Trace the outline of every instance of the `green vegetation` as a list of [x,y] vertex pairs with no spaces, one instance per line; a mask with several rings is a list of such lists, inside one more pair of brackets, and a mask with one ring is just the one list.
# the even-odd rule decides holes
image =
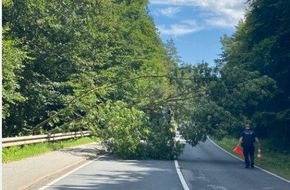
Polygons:
[[85,130],[91,130],[95,136],[105,140],[109,149],[116,155],[126,158],[142,158],[171,159],[181,153],[181,148],[173,142],[174,130],[181,125],[181,133],[192,146],[206,139],[206,134],[220,138],[226,136],[236,137],[241,128],[246,122],[252,124],[261,139],[269,139],[273,150],[290,152],[290,132],[289,128],[290,114],[290,66],[289,31],[290,13],[290,1],[280,0],[263,0],[247,1],[249,6],[244,20],[238,24],[236,32],[231,36],[223,36],[221,40],[223,52],[216,60],[214,67],[206,63],[184,63],[180,58],[172,40],[163,43],[152,19],[148,13],[148,0],[131,1],[127,0],[89,0],[83,1],[61,0],[32,0],[26,1],[6,0],[2,2],[3,44],[3,108],[2,137],[8,137]]
[[16,146],[4,148],[2,148],[2,163],[6,163],[8,162],[15,161],[30,157],[39,155],[48,152],[58,150],[69,147],[77,146],[79,145],[86,144],[98,141],[96,138],[85,137],[83,138],[73,139],[54,142],[37,144],[32,144],[21,146]]
[[[260,167],[287,179],[290,180],[290,165],[289,152],[279,152],[272,150],[268,148],[268,142],[264,140],[263,140],[259,143],[261,143],[262,157],[261,159],[255,158],[256,165]],[[237,146],[238,139],[230,138],[223,138],[222,140],[212,139],[216,143],[223,148],[229,152],[236,155],[237,156],[233,151],[233,147]]]

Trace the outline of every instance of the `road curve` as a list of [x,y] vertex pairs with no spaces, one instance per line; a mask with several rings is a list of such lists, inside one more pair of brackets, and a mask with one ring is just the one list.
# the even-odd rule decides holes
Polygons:
[[244,168],[244,163],[240,160],[232,156],[219,148],[209,140],[192,148],[190,145],[186,144],[183,154],[179,157],[178,161],[183,175],[190,190],[290,190],[290,183],[282,180],[257,168],[253,169],[248,169]]

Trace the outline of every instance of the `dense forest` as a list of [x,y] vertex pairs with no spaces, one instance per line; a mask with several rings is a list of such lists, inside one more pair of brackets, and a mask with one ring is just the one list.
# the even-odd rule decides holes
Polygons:
[[215,67],[205,62],[197,63],[184,63],[179,56],[173,40],[169,40],[164,43],[160,38],[153,19],[149,15],[148,0],[89,0],[85,1],[73,0],[30,0],[24,1],[2,0],[2,69],[2,136],[6,137],[72,131],[90,130],[95,135],[104,139],[109,150],[125,158],[147,158],[170,159],[181,154],[182,146],[174,142],[175,129],[180,129],[183,136],[193,146],[210,135],[220,138],[227,136],[238,137],[245,123],[250,123],[255,129],[260,137],[272,142],[276,149],[289,151],[290,133],[290,48],[290,1],[280,0],[259,0],[249,1],[245,17],[236,27],[236,32],[231,36],[222,36],[221,40],[223,53],[215,60]]

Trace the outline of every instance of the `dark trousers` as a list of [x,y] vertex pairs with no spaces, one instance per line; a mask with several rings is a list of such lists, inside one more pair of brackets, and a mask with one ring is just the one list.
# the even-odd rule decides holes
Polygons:
[[245,160],[246,167],[249,167],[251,163],[251,166],[254,166],[254,146],[250,146],[246,147],[247,146],[243,147],[244,160]]

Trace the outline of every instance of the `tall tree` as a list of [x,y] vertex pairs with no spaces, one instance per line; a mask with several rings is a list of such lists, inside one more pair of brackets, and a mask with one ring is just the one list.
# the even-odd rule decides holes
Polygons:
[[256,0],[258,1],[253,1],[250,7],[250,11],[246,18],[246,27],[248,27],[247,43],[251,52],[250,56],[252,61],[248,65],[249,70],[257,70],[261,73],[270,77],[275,80],[278,88],[274,98],[270,101],[269,101],[265,107],[265,113],[259,116],[266,125],[271,125],[270,132],[271,130],[270,136],[278,136],[279,139],[281,135],[285,142],[289,141],[290,135],[289,129],[290,113],[289,105],[290,103],[290,88],[289,90],[290,82],[290,75],[289,73],[290,67],[289,63],[290,59],[290,52],[289,48],[290,42],[289,38],[290,32],[288,25],[290,21],[290,14],[288,10],[290,9],[290,2],[281,0],[273,1],[265,0],[267,1]]
[[[7,117],[3,122],[6,128],[13,129],[4,136],[32,134],[61,131],[90,129],[105,139],[115,139],[109,146],[118,154],[125,157],[139,156],[140,147],[145,148],[142,156],[170,158],[176,155],[176,148],[173,142],[173,133],[167,119],[167,114],[155,119],[162,111],[161,107],[166,107],[166,98],[170,91],[166,55],[166,50],[157,33],[153,21],[148,15],[147,0],[141,1],[114,0],[102,1],[76,1],[70,0],[58,1],[30,0],[21,2],[11,1],[10,7],[5,7],[3,11],[3,23],[11,28],[9,34],[15,38],[24,39],[17,46],[22,47],[27,46],[28,54],[32,59],[23,61],[24,68],[19,83],[19,91],[28,100],[19,104],[15,108],[19,114]],[[156,146],[165,148],[164,154],[155,155]],[[140,139],[147,141],[148,148],[141,145]],[[18,125],[17,129],[11,128]],[[156,135],[163,138],[155,138]],[[108,111],[113,113],[107,115]],[[135,123],[134,119],[139,119]],[[114,126],[118,126],[115,131]],[[136,134],[132,135],[133,130]]]
[[274,139],[278,136],[279,141],[284,140],[280,147],[286,147],[289,137],[289,127],[287,127],[289,122],[289,71],[289,47],[289,41],[287,36],[289,36],[289,30],[288,26],[290,15],[286,9],[290,5],[288,1],[265,1],[258,0],[250,2],[250,6],[244,21],[241,21],[237,27],[237,30],[232,37],[224,36],[222,39],[223,48],[224,52],[219,63],[221,81],[224,85],[226,90],[225,97],[219,100],[220,104],[227,110],[237,119],[251,122],[256,126],[256,130],[260,133],[261,137],[269,137]]
[[3,81],[2,79],[3,84],[2,88],[3,100],[3,116],[2,116],[4,119],[12,115],[10,108],[10,106],[14,105],[25,100],[25,97],[20,93],[19,89],[20,87],[19,82],[21,79],[21,73],[23,69],[23,63],[25,59],[28,59],[27,52],[24,50],[18,48],[17,46],[20,42],[16,39],[12,39],[8,36],[9,30],[10,29],[6,27],[5,26],[2,34],[3,38],[3,55],[2,59],[3,69]]

